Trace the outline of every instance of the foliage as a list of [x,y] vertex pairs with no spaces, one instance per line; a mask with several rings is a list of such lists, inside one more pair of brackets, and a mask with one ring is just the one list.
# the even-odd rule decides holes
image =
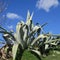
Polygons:
[[[26,22],[25,24],[23,21],[17,23],[16,28],[16,32],[14,33],[10,32],[5,29],[1,27],[0,28],[0,33],[4,34],[3,35],[3,39],[4,38],[8,47],[7,49],[6,56],[7,58],[11,56],[12,58],[13,56],[13,60],[22,60],[26,58],[28,58],[25,60],[29,60],[27,59],[32,56],[34,60],[35,59],[39,60],[38,59],[40,60],[42,56],[43,57],[44,57],[48,56],[50,51],[59,50],[55,48],[60,46],[60,35],[55,35],[48,33],[44,33],[43,28],[47,23],[42,24],[44,25],[39,25],[39,24],[38,22],[35,26],[32,22],[33,12],[30,16],[29,10],[28,12]],[[8,53],[10,52],[13,54]],[[31,58],[30,60],[32,60]]]

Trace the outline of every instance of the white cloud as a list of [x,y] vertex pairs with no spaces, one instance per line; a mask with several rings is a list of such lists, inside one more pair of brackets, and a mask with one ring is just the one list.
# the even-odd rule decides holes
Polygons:
[[7,18],[14,19],[24,19],[22,17],[17,14],[13,13],[7,13],[6,16]]
[[57,0],[38,0],[36,4],[36,7],[39,9],[43,9],[47,12],[49,12],[51,7],[57,7],[59,5],[59,1]]

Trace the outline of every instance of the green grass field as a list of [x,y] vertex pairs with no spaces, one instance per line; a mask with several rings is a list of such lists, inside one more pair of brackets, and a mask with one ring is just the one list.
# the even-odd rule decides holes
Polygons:
[[[60,52],[58,51],[51,51],[49,55],[45,57],[43,57],[41,56],[41,60],[56,60],[60,60]],[[30,52],[26,50],[23,54],[22,59],[20,60],[40,60],[40,59],[38,59],[35,55]],[[11,58],[10,60],[12,60]],[[19,58],[19,57],[18,56],[18,58]]]
[[[56,51],[58,52],[53,52],[52,50],[51,54],[43,58],[42,56],[41,59],[42,60],[60,60],[60,52]],[[27,51],[25,51],[23,55],[21,60],[39,60],[36,56]]]

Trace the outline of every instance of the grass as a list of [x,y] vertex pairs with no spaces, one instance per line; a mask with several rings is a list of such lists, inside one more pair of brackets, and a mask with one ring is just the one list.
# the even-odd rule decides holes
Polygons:
[[[36,56],[27,51],[26,50],[23,54],[22,59],[20,60],[39,60]],[[51,54],[44,58],[41,57],[41,60],[60,60],[60,54],[54,53],[52,54]],[[10,59],[9,58],[9,60],[10,60]],[[11,60],[12,60],[12,59],[11,58]]]
[[51,51],[51,54],[44,58],[41,59],[44,60],[60,60],[60,52],[55,50],[56,51]]
[[[60,60],[60,52],[58,51],[51,51],[51,54],[44,58],[41,57],[41,60]],[[36,56],[27,51],[25,51],[22,57],[22,60],[39,60]]]
[[25,51],[23,54],[22,59],[20,60],[39,60],[35,55],[28,51]]

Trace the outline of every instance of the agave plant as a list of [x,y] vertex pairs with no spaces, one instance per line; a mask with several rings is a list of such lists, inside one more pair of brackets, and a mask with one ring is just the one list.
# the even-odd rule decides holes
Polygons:
[[[13,42],[15,39],[15,38],[12,33],[13,32],[10,32],[0,26],[0,33],[2,33],[3,37],[5,41],[6,42],[0,42],[0,44],[4,44],[5,45],[3,46],[4,50],[6,50],[6,55],[5,53],[7,59],[10,55],[9,54],[10,51],[12,51]],[[8,48],[6,49],[6,47],[4,48],[4,46],[6,46],[7,44]],[[1,50],[2,50],[2,49],[1,48]],[[2,53],[2,55],[3,55],[3,54]]]
[[[16,41],[13,42],[15,42],[12,49],[13,56],[13,60],[15,60],[18,49],[18,48],[22,50],[21,57],[23,53],[26,49],[27,50],[30,51],[31,53],[31,51],[35,53],[39,56],[41,55],[40,52],[39,50],[38,52],[39,47],[40,46],[35,47],[36,44],[37,46],[37,42],[42,38],[42,39],[46,37],[48,37],[42,34],[40,36],[40,31],[42,31],[42,27],[46,25],[46,23],[41,26],[36,25],[35,27],[34,24],[32,22],[33,13],[32,13],[31,17],[29,12],[28,10],[27,19],[26,23],[25,23],[22,21],[17,23],[16,29],[16,33],[14,33],[14,36]],[[38,49],[36,49],[37,47]],[[20,58],[20,60],[21,60],[21,59]]]
[[[13,60],[17,60],[21,60],[22,57],[24,52],[27,50],[30,52],[32,52],[37,55],[39,56],[39,59],[41,55],[46,54],[47,50],[49,51],[51,48],[52,47],[53,49],[53,46],[58,46],[59,41],[60,43],[60,38],[57,38],[57,35],[45,34],[44,29],[43,31],[43,27],[48,23],[44,23],[43,25],[39,25],[39,24],[38,22],[35,26],[32,21],[33,13],[30,15],[29,10],[28,12],[26,22],[25,24],[23,21],[18,22],[16,26],[16,32],[12,34],[12,32],[10,32],[5,29],[1,27],[0,28],[0,33],[4,34],[3,35],[4,40],[5,39],[7,46],[8,44],[7,55],[9,55],[9,51],[12,51],[12,54]],[[19,56],[19,59],[18,58]]]
[[[46,51],[52,47],[52,46],[57,46],[57,44],[56,41],[60,41],[60,39],[57,39],[55,38],[55,39],[51,38],[51,35],[48,35],[48,34],[40,34],[41,26],[35,26],[33,27],[33,24],[31,23],[32,22],[32,20],[28,20],[28,22],[31,21],[29,24],[24,24],[24,22],[21,22],[17,24],[17,26],[16,26],[16,33],[14,34],[14,36],[16,40],[13,46],[12,53],[13,53],[13,60],[16,60],[17,58],[16,58],[16,54],[17,54],[18,49],[20,49],[20,60],[25,50],[28,50],[29,52],[32,52],[39,56],[39,58],[43,52],[43,54],[46,54]],[[41,39],[43,40],[41,41]],[[29,24],[31,24],[29,25]],[[36,34],[38,34],[36,35]],[[49,45],[51,45],[49,46]],[[29,14],[29,13],[28,13]],[[44,24],[45,25],[45,24]],[[31,25],[31,26],[30,26]],[[18,30],[19,30],[19,31]]]

